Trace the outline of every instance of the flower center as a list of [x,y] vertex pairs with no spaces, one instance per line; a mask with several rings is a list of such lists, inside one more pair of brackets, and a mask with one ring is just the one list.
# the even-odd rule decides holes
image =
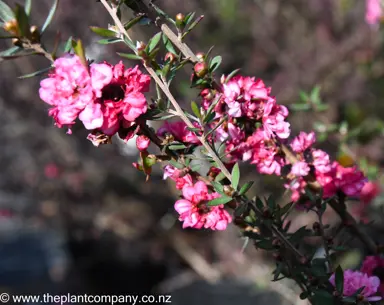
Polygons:
[[102,91],[102,99],[105,100],[110,100],[116,102],[121,100],[124,99],[125,93],[121,85],[117,84],[108,84]]

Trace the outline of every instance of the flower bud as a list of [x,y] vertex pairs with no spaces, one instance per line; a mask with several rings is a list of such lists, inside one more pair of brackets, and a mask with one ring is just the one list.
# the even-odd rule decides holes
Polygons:
[[264,218],[269,218],[271,217],[271,213],[269,207],[265,206],[263,209],[262,213]]
[[200,52],[196,54],[197,59],[200,61],[204,61],[205,59],[205,54],[201,52]]
[[9,21],[8,21],[4,24],[3,29],[8,32],[15,35],[18,35],[18,24],[16,19],[14,19]]
[[208,70],[207,64],[204,62],[200,62],[196,64],[195,63],[194,69],[195,75],[200,78],[204,77],[207,74]]
[[175,20],[176,22],[176,26],[181,29],[183,29],[185,25],[185,15],[181,13],[177,14]]
[[20,40],[21,39],[15,38],[12,39],[12,44],[19,47],[22,47],[22,44]]
[[320,228],[320,224],[317,222],[316,221],[313,225],[313,229],[314,231],[318,231]]
[[141,151],[145,151],[149,146],[150,142],[150,140],[147,136],[143,135],[141,135],[136,138],[136,144],[137,148]]
[[40,40],[40,34],[37,26],[34,25],[30,27],[31,37],[31,41],[34,42],[39,42]]
[[175,61],[177,57],[176,55],[170,52],[166,53],[166,54],[164,58],[165,61],[169,61],[169,63],[171,63],[175,62]]
[[145,57],[143,56],[146,55],[145,52],[146,44],[143,42],[137,42],[136,45],[137,51],[139,56]]
[[204,99],[208,101],[210,101],[214,98],[215,94],[214,90],[213,90],[206,88],[201,91],[200,96]]

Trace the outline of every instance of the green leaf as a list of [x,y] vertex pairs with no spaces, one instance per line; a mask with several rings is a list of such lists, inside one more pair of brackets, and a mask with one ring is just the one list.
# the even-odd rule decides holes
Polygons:
[[51,67],[49,67],[38,71],[36,71],[32,73],[17,77],[20,79],[24,79],[29,78],[43,74],[48,71],[51,70]]
[[301,104],[297,103],[299,104],[293,104],[288,107],[293,111],[307,111],[311,109],[311,106],[308,104]]
[[292,202],[291,202],[287,204],[282,207],[279,212],[281,216],[285,215],[291,208],[292,207],[294,203]]
[[19,51],[20,51],[23,49],[17,46],[14,46],[10,48],[1,52],[0,53],[0,57],[13,55]]
[[241,188],[239,192],[239,195],[243,195],[247,193],[250,188],[251,188],[254,183],[255,182],[251,181],[246,183],[241,187]]
[[194,101],[192,101],[191,104],[191,108],[194,114],[199,118],[201,117],[201,114],[198,106],[196,102]]
[[207,203],[208,206],[215,206],[225,204],[233,200],[233,198],[231,197],[225,196],[221,196],[223,197],[216,198],[212,200]]
[[27,15],[30,15],[32,4],[32,0],[26,0],[25,3],[25,11]]
[[157,33],[155,36],[154,35],[148,44],[147,49],[148,47],[148,53],[150,53],[156,48],[160,41],[162,34],[162,32]]
[[80,39],[76,41],[72,40],[72,47],[75,53],[80,59],[83,64],[83,65],[87,66],[87,61],[85,55],[85,51],[82,44],[82,42]]
[[335,275],[335,283],[336,289],[339,293],[341,295],[343,294],[344,284],[344,273],[340,265],[336,268]]
[[232,174],[232,186],[236,191],[237,189],[239,184],[240,178],[240,172],[238,163],[236,163],[233,168],[232,171],[231,176]]
[[222,57],[221,56],[218,56],[214,57],[211,61],[209,66],[209,70],[211,73],[215,71],[220,65],[222,61]]
[[282,272],[284,268],[284,264],[280,262],[278,264],[277,262],[277,266],[276,268],[273,272],[274,276],[273,281],[277,281],[279,277],[279,276]]
[[188,14],[187,15],[184,20],[186,26],[192,21],[195,15],[195,12],[192,12]]
[[187,148],[184,144],[180,143],[181,144],[173,144],[168,146],[168,149],[173,151],[176,150],[181,150]]
[[266,201],[269,208],[273,211],[275,209],[276,205],[276,201],[273,195],[270,195],[267,199]]
[[189,127],[187,127],[187,129],[193,132],[200,132],[201,130],[202,129],[198,128],[193,127],[195,128]]
[[16,4],[15,15],[18,25],[20,33],[21,36],[26,37],[30,37],[31,34],[30,31],[29,19],[25,11],[24,7],[20,6],[21,5]]
[[125,53],[120,53],[118,52],[117,54],[122,57],[133,60],[142,60],[142,57],[139,56],[135,54]]
[[215,117],[216,113],[215,115],[215,112],[211,111],[213,112],[208,112],[205,116],[203,120],[203,123],[209,124]]
[[264,208],[264,204],[260,198],[258,196],[256,199],[256,205],[258,209],[262,210]]
[[221,182],[220,181],[226,178],[226,176],[221,172],[215,177],[215,181],[217,182]]
[[236,69],[233,71],[226,77],[225,82],[226,83],[228,83],[229,80],[241,70],[242,69]]
[[211,182],[211,183],[215,190],[219,193],[223,195],[224,191],[224,188],[222,184],[218,182],[214,181]]
[[129,30],[132,26],[139,22],[143,17],[143,15],[140,15],[125,23],[124,26],[125,30]]
[[66,53],[70,52],[71,48],[72,48],[72,44],[73,38],[74,37],[70,36],[65,45],[64,48],[63,52]]
[[177,52],[173,46],[172,42],[170,41],[166,35],[162,35],[162,37],[164,45],[168,52],[172,53],[176,55],[177,53]]
[[116,35],[117,33],[108,29],[103,28],[94,26],[90,26],[90,29],[95,33],[103,37],[116,37]]
[[15,15],[11,8],[5,3],[1,0],[0,1],[0,19],[4,22],[10,21],[15,19]]
[[58,6],[59,2],[59,0],[52,0],[54,1],[52,6],[46,19],[42,27],[41,32],[42,33],[44,32],[51,22],[54,16]]
[[107,39],[102,39],[97,41],[97,43],[104,45],[116,43],[121,42],[123,41],[119,38],[109,38]]
[[169,163],[173,166],[178,169],[183,169],[184,167],[183,165],[173,160],[170,160]]
[[315,305],[333,305],[334,303],[334,299],[333,297],[328,291],[319,289],[314,291],[314,295],[311,298],[312,303]]

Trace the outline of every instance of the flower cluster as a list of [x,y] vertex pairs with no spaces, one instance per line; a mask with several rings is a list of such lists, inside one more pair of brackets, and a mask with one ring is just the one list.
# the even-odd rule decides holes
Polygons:
[[[344,270],[344,276],[343,295],[348,297],[349,296],[353,296],[360,288],[364,287],[360,294],[364,297],[364,300],[369,301],[377,301],[381,300],[381,296],[374,296],[377,292],[380,285],[380,279],[376,276],[370,276],[365,273],[358,271],[348,270]],[[333,274],[329,280],[331,284],[335,287],[335,274]]]
[[290,166],[291,168],[290,174],[286,177],[290,180],[285,186],[292,190],[292,200],[297,201],[301,195],[305,193],[305,188],[307,184],[306,176],[311,175],[319,182],[323,189],[323,196],[327,198],[331,197],[341,190],[346,196],[359,197],[364,186],[367,180],[361,171],[358,170],[355,166],[351,167],[343,167],[337,161],[331,162],[328,154],[321,150],[312,148],[312,146],[316,141],[315,133],[308,133],[301,132],[297,137],[293,139],[290,145],[299,160],[300,161]]
[[68,126],[70,134],[72,126],[77,118],[82,122],[85,128],[92,131],[88,138],[96,145],[99,145],[102,138],[109,138],[118,132],[123,139],[128,140],[133,136],[133,132],[127,132],[132,130],[136,120],[147,111],[147,102],[143,93],[149,90],[150,77],[141,73],[137,67],[126,69],[121,62],[114,66],[107,63],[93,64],[85,66],[77,55],[69,55],[58,59],[54,63],[54,70],[47,79],[41,80],[40,96],[42,100],[52,106],[48,114],[53,117],[58,127]]
[[183,228],[189,227],[198,229],[205,228],[213,230],[225,230],[227,226],[232,220],[232,219],[228,212],[224,209],[224,205],[212,206],[208,206],[207,202],[219,197],[220,197],[220,194],[213,192],[210,193],[207,186],[204,182],[200,181],[193,183],[193,179],[191,175],[187,173],[177,169],[170,165],[169,165],[164,168],[164,178],[170,178],[176,182],[176,187],[182,190],[183,198],[175,202],[175,209],[179,215],[179,220],[183,222]]
[[[360,268],[361,272],[365,273],[369,276],[378,276],[381,281],[384,280],[384,258],[383,258],[379,256],[367,256],[363,262],[361,269]],[[379,291],[382,296],[384,296],[384,283],[381,283],[379,287]]]

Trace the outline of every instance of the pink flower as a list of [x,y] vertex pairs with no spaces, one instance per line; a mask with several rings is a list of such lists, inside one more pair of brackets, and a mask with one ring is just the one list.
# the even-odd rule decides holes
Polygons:
[[292,165],[291,173],[296,176],[307,176],[310,170],[310,168],[306,162],[301,161]]
[[93,101],[94,95],[91,83],[91,79],[87,67],[83,65],[79,57],[75,55],[58,58],[54,63],[54,70],[49,76],[49,78],[42,80],[40,84],[39,94],[41,99],[52,107],[49,111],[49,115],[55,119],[56,125],[60,128],[65,125],[70,126],[74,124],[77,117],[84,108]]
[[313,150],[312,153],[313,162],[312,163],[315,168],[317,172],[322,173],[326,173],[330,171],[331,171],[332,167],[332,164],[331,164],[329,155],[325,152],[321,150]]
[[58,166],[54,163],[48,163],[50,164],[46,164],[44,168],[44,173],[47,178],[54,179],[58,177],[59,175],[59,170]]
[[379,23],[383,15],[383,9],[381,4],[381,0],[366,0],[366,12],[365,19],[368,24],[371,25],[377,26]]
[[367,180],[363,173],[355,167],[350,167],[346,168],[342,166],[335,161],[333,165],[336,169],[335,186],[339,189],[343,191],[347,196],[355,196],[359,197],[362,189],[365,184]]
[[264,108],[263,119],[263,125],[265,134],[267,138],[272,138],[276,134],[280,138],[284,139],[289,137],[290,133],[290,124],[284,121],[288,115],[288,111],[286,107],[276,104],[276,100],[271,98],[267,103]]
[[381,192],[379,184],[377,182],[373,182],[369,181],[363,187],[361,191],[360,198],[363,203],[368,204],[372,202],[380,193]]
[[295,152],[300,153],[304,152],[304,151],[312,146],[316,141],[316,136],[314,132],[312,132],[308,134],[304,132],[300,132],[299,136],[295,137],[292,141],[290,145],[291,145],[291,147]]
[[[364,286],[365,287],[361,293],[364,297],[366,301],[376,301],[381,300],[381,296],[374,296],[377,292],[380,285],[380,279],[375,276],[369,276],[365,273],[357,271],[345,270],[344,273],[344,283],[343,296],[352,296],[359,289]],[[335,274],[333,274],[329,280],[332,285],[335,286]]]
[[136,138],[136,145],[138,149],[138,150],[143,151],[147,150],[147,147],[148,149],[150,143],[150,139],[146,136],[145,135],[141,135]]
[[79,115],[79,118],[83,123],[86,129],[91,130],[97,129],[103,125],[103,114],[101,109],[101,105],[99,104],[89,103],[85,108]]
[[147,111],[147,104],[143,92],[146,92],[149,88],[150,77],[141,73],[138,69],[138,65],[134,68],[125,69],[124,65],[121,62],[114,66],[107,63],[101,64],[95,64],[91,65],[91,74],[92,84],[96,97],[95,103],[99,104],[103,117],[103,125],[97,128],[107,135],[112,136],[123,126],[129,125],[133,122],[141,115]]
[[167,133],[171,134],[175,139],[175,140],[180,141],[186,143],[191,143],[196,144],[200,143],[200,142],[196,136],[192,131],[188,130],[187,126],[184,122],[180,121],[176,121],[178,122],[165,122],[163,126],[159,128],[157,133],[159,136],[163,136]]
[[164,180],[168,178],[169,178],[176,182],[176,188],[180,190],[186,185],[191,186],[193,185],[193,183],[191,175],[187,174],[182,170],[180,170],[176,168],[171,165],[166,165],[163,169],[164,172],[163,177]]
[[204,182],[199,181],[192,185],[185,185],[182,190],[184,199],[177,200],[175,204],[175,209],[179,214],[179,220],[183,221],[183,228],[191,227],[194,228],[209,228],[213,230],[225,230],[227,226],[232,220],[231,216],[223,209],[223,205],[211,207],[207,206],[206,202],[221,196],[217,193],[208,194],[208,188]]

